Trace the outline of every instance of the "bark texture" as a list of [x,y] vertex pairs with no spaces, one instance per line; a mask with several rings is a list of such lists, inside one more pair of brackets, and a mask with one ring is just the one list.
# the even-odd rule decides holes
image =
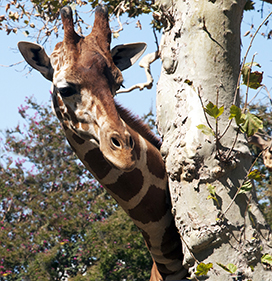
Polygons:
[[[162,71],[157,89],[157,117],[159,131],[163,137],[162,154],[164,158],[169,176],[169,184],[176,223],[183,241],[185,257],[184,264],[193,277],[197,262],[213,263],[213,269],[208,272],[208,279],[219,281],[233,280],[230,274],[217,265],[217,262],[225,265],[232,263],[238,267],[236,274],[242,274],[244,280],[272,280],[272,273],[265,265],[260,262],[261,256],[266,253],[272,254],[271,232],[251,194],[239,194],[229,209],[225,212],[246,175],[251,163],[251,158],[247,143],[243,135],[239,136],[233,151],[227,161],[223,161],[235,139],[236,132],[234,121],[217,146],[213,136],[204,135],[196,126],[200,124],[207,124],[201,102],[205,105],[210,101],[219,106],[224,105],[225,111],[220,117],[218,128],[218,132],[222,133],[228,123],[229,109],[233,102],[240,66],[240,26],[245,0],[214,0],[206,1],[188,0],[180,1],[166,0],[161,2],[165,14],[171,18],[162,38],[161,47]],[[215,186],[216,200],[206,199],[210,194],[207,187],[207,182]],[[211,124],[216,132],[215,122],[209,118]],[[222,218],[218,219],[219,212],[225,214]],[[222,157],[218,157],[218,148]]]

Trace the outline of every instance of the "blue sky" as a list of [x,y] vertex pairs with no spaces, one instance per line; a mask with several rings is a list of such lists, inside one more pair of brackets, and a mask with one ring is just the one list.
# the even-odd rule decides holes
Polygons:
[[[22,121],[18,112],[18,107],[23,104],[26,96],[34,96],[39,103],[47,103],[50,99],[50,82],[44,79],[36,70],[27,75],[28,70],[25,63],[22,63],[13,67],[0,67],[1,87],[0,120],[0,130],[13,127]],[[150,66],[155,80],[153,89],[140,91],[136,90],[130,93],[121,94],[117,97],[121,104],[127,107],[140,116],[148,112],[151,106],[155,109],[156,95],[156,83],[159,77],[161,65],[159,60]],[[112,43],[112,47],[118,44],[142,41],[148,43],[148,48],[145,53],[152,52],[156,49],[155,41],[150,23],[150,18],[144,16],[140,18],[142,26],[142,30],[135,28],[137,19],[132,21],[128,27],[126,24],[118,39],[113,39]],[[251,61],[252,56],[255,52],[259,52],[255,59],[262,67],[261,71],[265,71],[263,82],[270,90],[272,86],[272,40],[268,40],[258,35],[255,40],[247,61]],[[17,42],[22,40],[27,41],[31,41],[20,32],[7,36],[4,31],[0,31],[0,65],[10,65],[22,61],[22,57],[17,50]],[[143,69],[138,67],[138,62],[131,69],[124,71],[123,75],[125,80],[124,85],[129,87],[136,83],[144,82],[146,78]],[[256,12],[245,12],[242,26],[242,35],[249,29],[253,22],[256,29],[261,21],[262,22],[261,14]],[[251,38],[249,36],[242,39],[242,54],[244,54]],[[54,39],[46,48],[49,55],[55,45],[59,40]],[[271,24],[262,28],[260,32],[265,32],[269,30],[269,25],[272,28],[272,16],[271,19]],[[262,89],[262,94],[259,95],[260,99],[266,95]],[[91,18],[88,23],[92,24],[93,19]],[[271,7],[267,4],[266,11]],[[0,15],[5,12],[0,9]],[[245,93],[245,87],[241,90]]]

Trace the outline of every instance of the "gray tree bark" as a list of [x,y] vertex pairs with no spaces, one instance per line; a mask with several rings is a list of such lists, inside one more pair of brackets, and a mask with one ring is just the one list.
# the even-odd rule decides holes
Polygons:
[[[272,252],[271,232],[254,199],[254,193],[239,194],[231,205],[230,204],[240,186],[243,182],[252,163],[251,156],[244,136],[240,134],[229,159],[225,159],[235,140],[237,128],[234,121],[217,145],[214,137],[203,134],[196,126],[207,123],[201,101],[206,106],[209,101],[224,107],[225,111],[220,117],[217,131],[222,134],[228,124],[229,110],[233,103],[240,67],[240,25],[246,0],[185,0],[181,1],[163,0],[161,2],[165,17],[169,19],[169,24],[164,33],[161,45],[162,71],[157,88],[157,114],[158,128],[163,138],[162,152],[169,177],[169,184],[176,224],[179,230],[184,247],[184,265],[193,277],[198,262],[212,263],[214,268],[207,273],[208,280],[224,281],[233,280],[230,274],[222,269],[217,263],[226,264],[233,263],[238,268],[235,274],[242,275],[245,280],[272,280],[272,272],[260,261],[263,254]],[[207,183],[215,186],[216,200],[206,199],[210,194],[207,187]],[[216,132],[215,122],[208,117],[209,121]],[[239,103],[239,96],[234,103]],[[200,280],[204,277],[196,277]]]

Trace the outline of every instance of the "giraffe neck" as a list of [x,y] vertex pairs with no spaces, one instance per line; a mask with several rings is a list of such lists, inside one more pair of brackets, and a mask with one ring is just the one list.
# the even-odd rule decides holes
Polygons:
[[[182,247],[179,235],[177,231],[171,211],[171,206],[167,186],[167,179],[164,164],[158,149],[160,142],[140,121],[135,119],[127,110],[116,104],[117,110],[121,117],[126,124],[135,144],[136,158],[136,166],[131,172],[125,172],[117,169],[111,166],[105,159],[97,144],[91,142],[83,139],[75,132],[62,120],[62,125],[69,143],[79,158],[86,167],[113,197],[129,216],[141,231],[158,269],[162,277],[166,280],[172,276],[176,278],[180,278],[184,276]],[[56,109],[57,116],[61,119],[60,112]]]

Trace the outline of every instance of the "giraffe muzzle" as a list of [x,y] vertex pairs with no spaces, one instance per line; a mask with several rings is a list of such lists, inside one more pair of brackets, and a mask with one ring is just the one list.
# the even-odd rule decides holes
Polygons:
[[105,131],[101,131],[100,140],[101,141],[100,145],[100,149],[103,154],[105,158],[113,167],[126,171],[130,171],[134,169],[136,162],[136,154],[134,150],[134,145],[135,147],[134,141],[131,135],[126,131],[122,133],[112,132],[107,134]]

